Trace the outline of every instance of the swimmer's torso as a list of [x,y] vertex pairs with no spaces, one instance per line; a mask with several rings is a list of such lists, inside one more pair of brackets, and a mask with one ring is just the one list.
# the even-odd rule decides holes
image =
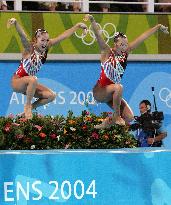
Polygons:
[[127,59],[128,55],[127,53],[123,53],[122,55],[115,55],[111,48],[111,52],[109,57],[106,61],[101,63],[101,72],[99,80],[98,78],[98,83],[103,87],[110,84],[115,83],[120,83],[121,80],[124,72],[126,68],[127,63]]
[[37,73],[41,68],[42,64],[44,64],[46,60],[47,56],[47,52],[49,51],[46,50],[41,54],[37,51],[36,50],[34,46],[33,45],[33,50],[29,58],[24,59],[24,58],[22,59],[20,64],[16,72],[14,73],[16,74],[20,77],[27,76],[32,75],[30,76],[35,76]]

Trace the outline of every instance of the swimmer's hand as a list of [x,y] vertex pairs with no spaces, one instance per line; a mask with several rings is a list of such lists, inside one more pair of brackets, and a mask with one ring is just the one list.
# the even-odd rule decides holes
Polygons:
[[94,19],[94,17],[92,15],[88,14],[86,14],[83,19],[84,22],[85,20],[85,22],[89,20],[92,22]]
[[77,26],[82,29],[87,29],[87,26],[83,23],[77,23]]
[[7,28],[9,29],[11,26],[16,24],[17,20],[14,18],[12,18],[8,20],[7,23]]
[[87,26],[83,23],[79,23],[77,24],[78,28],[84,29],[83,30],[83,35],[86,35],[87,31]]
[[161,24],[159,29],[161,29],[159,30],[166,34],[169,34],[168,27],[165,26]]

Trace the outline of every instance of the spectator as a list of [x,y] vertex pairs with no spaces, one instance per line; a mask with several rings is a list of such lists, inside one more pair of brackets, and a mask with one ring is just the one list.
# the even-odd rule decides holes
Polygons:
[[[90,4],[90,11],[94,11],[109,12],[110,10],[110,4],[106,3],[101,3],[99,4],[94,3]],[[106,1],[104,0],[94,0],[97,1]],[[112,0],[107,0],[110,1]]]
[[9,10],[7,9],[7,5],[6,1],[0,1],[0,10]]
[[46,11],[58,11],[56,10],[60,11],[58,10],[62,11],[65,11],[66,10],[65,6],[66,5],[58,2],[42,2],[40,3],[39,4],[39,10]]
[[[159,5],[156,10],[160,12],[171,12],[171,5]],[[171,3],[171,0],[158,0],[158,3]]]
[[[143,12],[147,12],[148,11],[148,7],[147,4],[142,4],[141,7]],[[140,2],[147,2],[147,0],[137,0]]]
[[73,11],[76,12],[80,12],[81,10],[81,3],[77,2],[79,0],[75,0],[75,1],[76,2],[72,3]]
[[57,2],[56,10],[59,11],[64,11],[68,10],[68,8],[66,3]]
[[[79,12],[81,9],[81,4],[79,2],[69,3],[53,2],[42,2],[40,3],[39,4],[39,10],[50,11],[70,11]],[[74,0],[76,1],[78,0]]]
[[[126,4],[119,3],[115,4],[111,4],[110,7],[110,11],[113,12],[133,12],[137,11],[135,12],[139,11],[139,6],[130,4]],[[114,0],[112,1],[123,2],[123,0],[122,0]],[[124,0],[124,2],[130,2],[130,0]],[[136,1],[138,0],[133,0]]]
[[39,9],[39,3],[38,2],[30,1],[32,2],[24,1],[22,3],[22,10],[36,11],[40,10]]
[[56,11],[57,6],[57,2],[47,2],[43,4],[47,7],[47,10],[52,11]]
[[[100,6],[102,12],[109,12],[110,10],[110,4],[106,3],[101,3]],[[99,1],[103,1],[105,0],[101,0]]]
[[[147,2],[147,0],[134,0],[135,4],[121,4],[123,3],[117,4],[111,4],[110,9],[111,12],[146,12],[147,10],[147,4],[136,4],[136,2]],[[132,2],[129,0],[124,0],[124,2]],[[123,0],[117,0],[117,2],[123,2]]]

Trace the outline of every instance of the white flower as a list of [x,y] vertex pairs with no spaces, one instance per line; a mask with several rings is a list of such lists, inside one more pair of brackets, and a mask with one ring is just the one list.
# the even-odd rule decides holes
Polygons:
[[60,139],[60,135],[57,136],[58,142]]
[[35,149],[36,146],[35,145],[31,145],[31,149]]
[[70,127],[71,132],[72,131],[76,131],[76,128]]

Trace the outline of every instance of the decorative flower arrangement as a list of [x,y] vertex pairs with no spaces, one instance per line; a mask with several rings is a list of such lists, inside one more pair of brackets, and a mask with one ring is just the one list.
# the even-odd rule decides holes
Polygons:
[[112,126],[110,129],[98,130],[94,129],[94,125],[101,123],[104,118],[111,113],[104,113],[100,116],[93,115],[86,111],[83,111],[81,115],[76,117],[71,111],[69,111],[67,117],[60,116],[58,115],[54,117],[52,116],[42,116],[35,113],[32,120],[27,120],[19,116],[15,117],[11,115],[7,117],[0,117],[0,150],[26,150],[33,149],[31,150],[54,149],[103,149],[126,148],[133,148],[137,146],[137,142],[134,138],[129,132],[127,127],[116,125]]

